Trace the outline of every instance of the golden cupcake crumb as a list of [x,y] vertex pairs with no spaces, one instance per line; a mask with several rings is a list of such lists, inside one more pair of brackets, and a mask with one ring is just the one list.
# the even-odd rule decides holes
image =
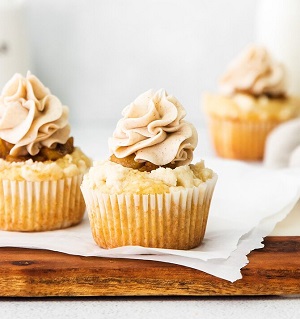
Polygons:
[[55,161],[35,162],[31,159],[26,161],[18,162],[10,162],[0,159],[0,180],[15,180],[20,181],[24,180],[31,181],[57,180],[66,177],[71,177],[76,175],[85,173],[88,168],[91,164],[90,160],[79,148],[75,148],[74,152],[72,154],[68,154],[61,158]]
[[200,162],[194,165],[187,165],[178,167],[174,169],[160,167],[157,169],[150,172],[142,172],[138,170],[122,166],[122,165],[109,161],[104,161],[102,162],[95,162],[89,173],[84,176],[83,185],[91,189],[97,189],[103,193],[112,194],[130,193],[139,194],[154,194],[169,193],[170,190],[174,191],[184,188],[191,188],[197,186],[213,177],[213,171],[205,167],[204,162]]

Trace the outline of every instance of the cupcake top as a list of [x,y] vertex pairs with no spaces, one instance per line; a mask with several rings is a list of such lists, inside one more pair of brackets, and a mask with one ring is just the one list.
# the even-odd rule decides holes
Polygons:
[[60,158],[55,161],[45,161],[43,162],[30,160],[19,162],[9,162],[4,160],[0,158],[0,180],[26,181],[37,182],[46,180],[49,181],[57,180],[75,176],[80,175],[85,173],[91,165],[91,161],[79,148],[75,148],[72,154],[67,154]]
[[264,47],[256,45],[251,45],[244,50],[229,66],[225,74],[221,77],[219,85],[221,93],[225,95],[232,95],[236,93],[243,93],[257,96],[266,95],[270,97],[280,97],[285,96],[287,92],[286,81],[286,71],[283,65],[275,60]]
[[107,160],[108,161],[94,162],[94,165],[84,177],[83,182],[83,186],[93,190],[97,189],[106,194],[120,194],[124,193],[145,194],[157,194],[168,193],[174,191],[179,191],[183,189],[197,187],[209,180],[213,178],[214,174],[212,170],[208,168],[206,168],[203,161],[194,164],[176,167],[175,169],[160,167],[150,172],[145,171],[141,171],[127,167],[121,165]]
[[[175,97],[168,94],[164,89],[156,91],[150,90],[142,94],[124,109],[122,113],[123,117],[118,123],[113,135],[109,140],[109,148],[113,159],[123,159],[120,163],[124,166],[140,169],[148,170],[146,166],[154,168],[158,166],[169,166],[173,168],[191,163],[193,156],[193,152],[197,145],[198,138],[196,130],[192,124],[184,120],[186,113],[183,107]],[[133,167],[132,164],[137,166]]]
[[270,54],[264,47],[256,45],[250,45],[230,65],[226,72],[221,78],[219,84],[221,94],[204,94],[204,106],[207,113],[221,118],[236,119],[242,119],[254,121],[285,121],[300,115],[300,99],[295,96],[289,96],[287,93],[286,72],[284,66],[280,63],[274,60]]
[[0,97],[0,139],[8,144],[7,151],[11,156],[16,157],[28,156],[31,157],[37,155],[42,148],[54,149],[59,144],[64,144],[68,141],[70,133],[70,126],[68,122],[68,107],[63,105],[57,97],[51,94],[50,90],[43,85],[35,76],[28,72],[25,78],[19,74],[15,74],[9,82],[5,86]]
[[236,119],[242,119],[254,121],[267,121],[271,120],[278,121],[285,121],[300,115],[300,99],[294,96],[282,99],[276,99],[265,96],[254,97],[253,95],[238,93],[231,97],[214,94],[206,94],[203,99],[204,106],[207,113],[221,118]]
[[3,89],[0,98],[0,178],[8,180],[29,181],[56,180],[85,173],[91,165],[90,159],[84,155],[80,149],[73,146],[73,139],[70,135],[70,126],[68,120],[68,107],[63,105],[57,97],[51,94],[50,90],[43,85],[35,76],[28,72],[26,77],[16,73]]

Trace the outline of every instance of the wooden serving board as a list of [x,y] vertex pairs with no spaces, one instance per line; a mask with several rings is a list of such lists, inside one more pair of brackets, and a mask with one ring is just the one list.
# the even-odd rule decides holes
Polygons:
[[248,255],[250,262],[242,271],[243,278],[233,283],[215,277],[200,271],[185,267],[171,264],[151,261],[101,258],[97,257],[80,257],[51,251],[15,248],[0,248],[0,296],[36,297],[55,296],[168,296],[175,295],[206,296],[243,295],[281,295],[300,294],[300,237],[266,237],[264,248],[252,252]]

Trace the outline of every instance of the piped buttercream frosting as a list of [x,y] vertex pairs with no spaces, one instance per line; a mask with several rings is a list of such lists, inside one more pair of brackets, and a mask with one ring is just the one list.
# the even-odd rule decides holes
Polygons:
[[193,125],[185,120],[186,112],[182,105],[174,96],[170,95],[163,89],[156,91],[150,90],[137,97],[134,102],[128,105],[122,112],[123,118],[118,121],[117,126],[112,136],[109,140],[109,148],[112,154],[119,158],[123,158],[130,155],[135,154],[135,161],[140,162],[150,162],[156,165],[161,166],[172,163],[176,166],[186,165],[192,162],[193,156],[193,152],[197,145],[198,138],[196,130]]
[[68,107],[63,105],[57,97],[51,94],[50,90],[39,81],[37,77],[28,72],[25,78],[19,74],[15,74],[3,89],[0,98],[0,138],[14,145],[9,154],[15,156],[36,155],[43,146],[50,148],[54,148],[57,143],[66,144],[70,134],[70,126],[68,120]]
[[275,60],[270,54],[267,49],[262,46],[256,45],[250,45],[230,64],[225,74],[221,78],[219,84],[221,93],[225,95],[231,95],[237,93],[244,93],[256,96],[265,94],[267,95],[276,97],[285,95],[287,90],[286,75],[286,71],[283,65]]

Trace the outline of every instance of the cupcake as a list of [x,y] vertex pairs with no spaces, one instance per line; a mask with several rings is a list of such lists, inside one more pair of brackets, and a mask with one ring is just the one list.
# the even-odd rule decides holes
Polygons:
[[92,168],[84,177],[81,187],[86,204],[92,232],[95,241],[101,248],[111,248],[130,245],[176,249],[190,249],[200,245],[205,233],[210,204],[217,177],[213,171],[205,166],[203,161],[191,165],[193,152],[197,144],[197,132],[192,124],[184,120],[186,112],[177,99],[162,90],[156,92],[149,90],[140,96],[122,111],[123,118],[119,120],[113,135],[109,140],[110,158],[103,161],[95,162]]
[[73,145],[73,137],[70,137],[70,126],[68,122],[68,108],[61,104],[60,100],[49,91],[35,76],[28,72],[26,78],[16,73],[3,89],[0,99],[0,229],[12,231],[43,231],[64,228],[79,223],[82,219],[85,209],[84,201],[80,191],[80,186],[83,175],[90,165],[90,160],[83,154],[81,150]]
[[300,98],[289,96],[287,91],[286,78],[286,73],[283,65],[274,60],[267,50],[264,47],[253,45],[247,48],[236,60],[232,62],[224,76],[220,80],[220,94],[208,94],[204,96],[204,108],[208,118],[208,124],[213,144],[218,155],[225,158],[247,160],[261,160],[264,155],[265,142],[268,135],[276,126],[286,121],[299,116],[300,112]]

